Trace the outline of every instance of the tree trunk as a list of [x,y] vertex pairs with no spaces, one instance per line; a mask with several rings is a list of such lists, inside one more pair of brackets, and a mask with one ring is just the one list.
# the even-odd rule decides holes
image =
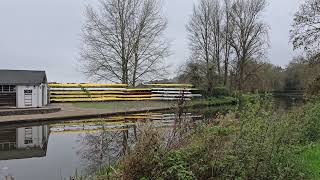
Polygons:
[[137,74],[138,62],[138,54],[135,52],[135,53],[134,68],[133,66],[134,70],[133,71],[132,82],[132,86],[135,87],[136,87],[136,78]]
[[238,86],[238,90],[241,91],[243,90],[243,85],[244,81],[243,77],[244,79],[244,68],[245,58],[242,58],[239,64],[239,73]]
[[[226,43],[225,48],[225,53],[224,68],[224,86],[227,86],[228,80],[228,76],[229,64],[230,50],[230,46],[228,42],[228,38],[226,34],[226,38],[225,42],[226,40],[225,45]],[[227,24],[227,28],[229,28],[228,26]],[[227,33],[229,33],[228,31]]]
[[228,61],[226,57],[224,64],[225,64],[224,71],[224,86],[227,86],[228,80],[228,64],[229,66]]

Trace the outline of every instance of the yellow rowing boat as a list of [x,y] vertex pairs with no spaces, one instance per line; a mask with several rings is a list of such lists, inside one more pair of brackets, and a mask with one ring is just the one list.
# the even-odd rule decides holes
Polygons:
[[88,83],[84,84],[61,84],[59,83],[55,84],[51,83],[53,84],[48,84],[50,88],[51,86],[51,88],[58,87],[56,88],[61,87],[128,87],[128,85],[126,84],[92,84]]

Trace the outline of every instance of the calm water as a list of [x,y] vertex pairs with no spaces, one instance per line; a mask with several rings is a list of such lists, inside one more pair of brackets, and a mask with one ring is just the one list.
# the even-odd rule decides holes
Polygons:
[[[164,128],[172,126],[177,115],[171,112],[163,113],[149,113],[105,118],[71,121],[59,122],[47,124],[31,124],[4,126],[0,127],[0,180],[5,179],[5,176],[12,176],[17,180],[38,180],[47,179],[45,180],[67,179],[76,172],[85,174],[90,173],[97,169],[103,163],[107,162],[111,163],[118,159],[135,139],[137,135],[137,126],[143,126],[147,120],[153,120],[152,126],[159,128]],[[183,118],[187,118],[193,121],[201,121],[215,116],[217,112],[225,111],[225,108],[218,109],[216,108],[204,108],[195,110],[189,109],[188,113],[184,113]],[[139,122],[137,124],[132,122]]]

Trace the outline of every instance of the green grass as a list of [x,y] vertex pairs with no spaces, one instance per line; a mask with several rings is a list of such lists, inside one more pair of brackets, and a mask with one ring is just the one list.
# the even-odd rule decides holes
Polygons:
[[[171,107],[177,104],[176,102],[172,101],[121,101],[119,102],[92,102],[78,103],[74,103],[72,104],[76,107],[90,109],[96,109],[115,110],[125,110],[132,109],[153,108],[166,108]],[[236,99],[232,97],[223,97],[221,98],[199,99],[192,100],[191,102],[187,102],[186,106],[187,105],[195,106],[200,105],[211,106],[228,105],[236,103]]]
[[90,109],[96,109],[115,110],[139,109],[146,108],[165,108],[170,107],[175,104],[172,102],[168,102],[162,101],[164,102],[154,101],[124,101],[122,102],[105,102],[79,103],[74,103],[73,105],[76,107]]
[[[91,102],[77,103],[73,103],[74,106],[79,108],[92,109],[102,109],[111,111],[118,110],[138,109],[149,108],[169,108],[174,106],[178,103],[174,101],[117,101],[119,102],[116,101],[112,102]],[[186,105],[191,106],[197,106],[201,105],[208,106],[215,106],[226,105],[235,104],[238,100],[232,97],[222,97],[220,98],[200,99],[196,99],[189,102],[188,101]]]
[[303,152],[301,156],[302,162],[303,167],[305,167],[307,171],[311,173],[311,178],[315,180],[316,180],[320,179],[320,143],[319,143],[311,146]]

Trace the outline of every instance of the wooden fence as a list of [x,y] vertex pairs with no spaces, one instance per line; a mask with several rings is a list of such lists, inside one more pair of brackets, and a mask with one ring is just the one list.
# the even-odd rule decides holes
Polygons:
[[160,101],[167,100],[167,101],[174,100],[178,100],[182,98],[186,100],[190,100],[196,97],[201,97],[201,94],[198,93],[198,89],[194,88],[194,86],[190,84],[147,84],[140,88],[130,88],[125,84],[63,84],[53,83],[49,84],[50,94],[50,102],[93,102],[116,101],[135,101],[156,100]]

